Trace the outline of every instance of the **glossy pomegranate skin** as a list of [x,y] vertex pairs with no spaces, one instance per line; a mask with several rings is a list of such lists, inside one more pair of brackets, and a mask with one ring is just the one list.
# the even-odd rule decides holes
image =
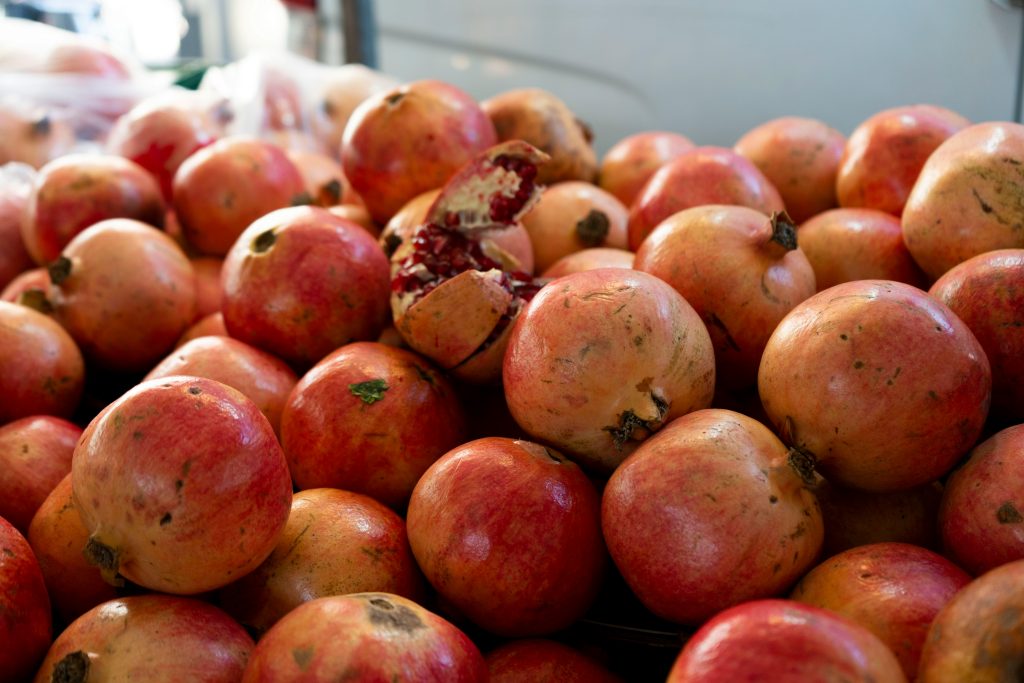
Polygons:
[[998,432],[974,448],[968,460],[948,478],[939,510],[938,522],[943,546],[948,555],[975,576],[1007,563],[1024,559],[1024,496],[1021,492],[1024,485],[1024,466],[1019,455],[1024,451],[1024,425],[1015,425]]
[[880,638],[896,655],[908,679],[915,680],[921,652],[929,627],[937,614],[971,578],[966,572],[942,556],[920,547],[901,543],[880,543],[858,547],[831,557],[806,574],[791,592],[791,598],[800,602],[836,612],[863,626]]
[[1024,249],[1007,249],[992,251],[973,257],[949,270],[932,285],[929,293],[949,307],[965,323],[981,344],[992,367],[992,412],[1001,424],[1010,425],[1024,421]]
[[193,323],[208,315],[220,311],[221,307],[222,293],[220,278],[223,260],[215,257],[194,257],[190,259],[196,278],[196,302]]
[[365,592],[387,592],[418,601],[423,597],[423,580],[410,550],[404,520],[392,510],[364,495],[336,489],[320,488],[295,493],[288,521],[273,552],[256,570],[221,590],[218,597],[219,604],[243,624],[261,634],[294,608],[315,598]]
[[448,452],[425,472],[413,492],[407,514],[409,539],[416,559],[430,583],[446,601],[480,627],[498,635],[522,637],[553,633],[579,620],[596,597],[606,563],[606,554],[600,530],[600,499],[593,485],[579,467],[553,450],[531,442],[495,437],[474,440]]
[[300,680],[312,683],[328,683],[346,679],[386,683],[395,680],[429,683],[485,683],[488,679],[487,667],[480,652],[470,639],[451,623],[411,601],[388,593],[360,593],[316,599],[306,603],[292,611],[263,636],[252,656],[241,683],[271,683],[288,680]]
[[90,534],[83,524],[72,497],[71,477],[69,472],[46,498],[33,517],[28,531],[27,538],[38,560],[51,602],[57,615],[67,624],[100,603],[117,598],[117,589],[104,580],[95,566],[88,562],[83,552]]
[[223,314],[219,311],[205,316],[197,321],[191,326],[187,328],[178,341],[176,347],[177,348],[194,339],[205,336],[219,336],[228,337],[229,335],[223,321]]
[[932,622],[921,656],[918,679],[919,683],[958,683],[962,681],[996,682],[1018,680],[1024,663],[1024,561],[1018,560],[993,569],[972,581],[947,603]]
[[672,621],[696,625],[724,609],[747,600],[770,597],[785,590],[814,563],[822,544],[823,528],[819,507],[800,471],[791,464],[787,448],[763,425],[736,412],[718,409],[700,410],[676,419],[644,443],[611,475],[602,498],[602,526],[611,555],[630,588],[650,611]]
[[666,163],[695,147],[694,143],[687,137],[676,133],[665,131],[645,131],[622,139],[608,149],[601,161],[598,177],[598,183],[601,188],[615,196],[627,207],[631,205],[651,175]]
[[339,348],[307,372],[289,395],[282,416],[281,440],[296,486],[300,489],[327,487],[339,488],[365,494],[398,510],[404,507],[419,477],[439,457],[465,440],[467,432],[466,419],[453,385],[431,364],[416,353],[374,342],[359,342]]
[[0,515],[16,527],[22,534],[26,534],[33,515],[52,490],[70,471],[72,454],[82,430],[76,425],[61,418],[50,416],[33,416],[14,421],[0,427]]
[[75,452],[72,468],[75,503],[91,535],[92,559],[110,575],[115,571],[145,588],[178,594],[194,594],[220,587],[252,570],[269,555],[287,518],[291,502],[291,484],[286,462],[270,424],[255,404],[236,390],[212,380],[195,377],[173,377],[142,382],[108,406],[87,427]]
[[786,441],[815,457],[822,474],[832,482],[872,491],[893,491],[921,485],[941,477],[975,444],[988,413],[991,378],[988,360],[969,328],[946,307],[912,286],[890,281],[856,281],[831,287],[798,305],[778,326],[766,346],[759,371],[759,393],[767,414]]
[[366,205],[374,219],[383,224],[408,201],[420,193],[442,186],[458,169],[498,141],[494,126],[470,95],[452,85],[434,80],[421,80],[369,97],[353,111],[342,137],[341,157],[344,173]]
[[28,542],[8,521],[0,516],[0,644],[0,683],[19,683],[31,676],[50,643],[51,635],[51,622],[50,603],[39,565]]
[[318,207],[294,207],[269,213],[248,227],[226,257],[222,270],[223,303],[222,308],[226,328],[232,336],[278,356],[300,368],[308,368],[334,350],[350,342],[376,339],[388,321],[389,265],[375,240],[361,227]]
[[4,289],[14,278],[33,267],[35,263],[24,246],[21,232],[23,219],[28,202],[28,196],[31,191],[33,174],[29,168],[21,167],[21,171],[14,169],[0,173],[0,290]]
[[645,185],[631,207],[628,230],[629,248],[636,251],[647,236],[665,219],[683,209],[709,204],[741,205],[755,209],[767,215],[784,210],[784,205],[777,189],[752,162],[729,149],[705,146],[696,148],[679,156],[656,171]]
[[490,651],[485,657],[490,673],[490,683],[617,683],[622,680],[597,662],[580,652],[557,641],[541,639],[523,639],[510,642]]
[[0,425],[19,418],[37,415],[54,415],[68,418],[78,406],[84,386],[84,362],[78,347],[68,333],[50,317],[27,307],[7,302],[0,302],[0,356],[5,360],[0,366]]
[[969,121],[953,111],[933,105],[913,105],[885,110],[875,114],[858,126],[849,137],[841,159],[836,180],[836,190],[840,206],[847,208],[859,207],[880,210],[899,217],[910,193],[927,159],[946,139],[970,125]]
[[39,170],[27,205],[22,230],[24,245],[37,264],[46,265],[57,258],[74,236],[99,221],[114,218],[131,218],[156,227],[163,226],[165,205],[157,182],[145,169],[131,161],[115,155],[73,154],[58,158]]
[[600,247],[583,250],[569,254],[554,263],[542,273],[541,277],[553,279],[574,273],[601,268],[618,268],[633,269],[635,254],[629,250]]
[[895,656],[877,637],[859,625],[828,611],[786,600],[759,600],[742,604],[722,612],[703,625],[689,640],[674,665],[666,683],[716,683],[720,681],[747,683],[769,679],[777,683],[904,683],[906,679]]
[[168,683],[186,681],[201,683],[234,683],[239,680],[254,646],[253,641],[241,626],[216,607],[194,599],[166,595],[149,594],[116,599],[100,604],[77,619],[55,640],[34,679],[35,683],[134,680]]
[[138,221],[127,219],[111,219],[93,225],[76,235],[49,269],[52,285],[49,293],[55,317],[76,341],[87,359],[104,369],[128,372],[141,372],[149,369],[170,349],[194,318],[196,277],[193,267],[182,249],[166,234]]
[[821,121],[815,119],[788,116],[767,121],[744,134],[735,144],[734,151],[752,161],[778,190],[789,214],[796,222],[801,223],[817,214],[837,206],[836,177],[846,142],[845,136]]

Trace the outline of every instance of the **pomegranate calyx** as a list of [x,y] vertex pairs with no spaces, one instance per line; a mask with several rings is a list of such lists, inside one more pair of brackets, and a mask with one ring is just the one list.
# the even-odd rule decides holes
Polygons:
[[85,683],[88,679],[90,665],[90,661],[87,654],[79,650],[70,653],[61,659],[55,666],[50,680],[54,683]]
[[791,251],[797,249],[797,227],[794,222],[784,210],[780,212],[772,212],[770,218],[771,230],[772,234],[769,240],[770,245],[772,243],[779,245],[786,251]]
[[817,461],[816,456],[809,450],[801,446],[797,447],[790,447],[787,456],[787,461],[789,465],[798,475],[807,486],[813,486],[816,481],[814,472]]
[[99,541],[94,537],[90,537],[83,551],[84,555],[88,562],[99,568],[102,578],[109,584],[116,587],[124,587],[124,579],[118,573],[120,555],[119,551]]
[[591,209],[586,216],[577,222],[575,228],[576,234],[579,241],[587,247],[597,247],[605,243],[610,227],[610,222],[607,215],[603,212],[596,209]]
[[[640,417],[632,410],[627,409],[620,414],[618,426],[606,426],[602,430],[609,432],[612,437],[615,448],[620,451],[624,448],[625,444],[634,440],[641,440],[654,433],[661,427],[662,421],[669,408],[669,403],[652,391],[650,396],[657,413],[657,417],[653,419],[647,419]],[[637,429],[643,429],[646,433],[639,439],[635,439],[634,434]]]
[[47,268],[51,282],[55,285],[59,285],[70,276],[72,269],[72,260],[62,255],[50,264]]

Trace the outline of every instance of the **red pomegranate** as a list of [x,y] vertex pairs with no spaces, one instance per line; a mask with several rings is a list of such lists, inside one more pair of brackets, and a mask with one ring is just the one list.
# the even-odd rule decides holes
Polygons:
[[315,598],[366,592],[385,592],[416,600],[423,594],[423,582],[410,550],[404,521],[392,510],[364,495],[336,489],[320,488],[295,493],[288,522],[273,552],[256,570],[222,589],[219,594],[219,603],[235,618],[258,633],[263,633],[296,607]]
[[631,206],[647,180],[663,165],[695,147],[694,143],[688,138],[677,133],[662,131],[646,131],[629,136],[615,143],[605,154],[601,161],[598,177],[598,183],[600,187],[614,196],[627,207]]
[[942,476],[975,444],[988,413],[991,378],[990,367],[982,347],[961,320],[945,306],[914,287],[897,282],[864,280],[841,284],[820,292],[797,306],[783,319],[767,343],[759,370],[759,392],[766,412],[785,440],[816,462],[823,475],[832,482],[872,491],[893,491],[928,483]]
[[1024,559],[1024,496],[1021,492],[1024,485],[1024,463],[1019,456],[1024,450],[1024,423],[1002,430],[975,447],[966,463],[948,478],[942,497],[938,520],[944,549],[955,561],[976,576],[1006,563]]
[[904,243],[900,220],[891,214],[873,209],[849,208],[828,210],[815,216],[800,226],[797,235],[800,246],[814,270],[818,291],[846,282],[870,279],[894,280],[920,288],[926,287],[926,277],[911,256]]
[[107,369],[136,372],[148,369],[170,349],[194,318],[196,277],[192,265],[180,247],[166,234],[143,223],[129,219],[111,219],[93,225],[74,237],[48,269],[52,285],[49,298],[56,318],[77,342],[86,358]]
[[807,683],[811,681],[826,683],[903,683],[907,681],[894,654],[870,631],[832,612],[787,600],[759,600],[742,604],[722,612],[703,625],[687,642],[671,670],[667,683],[753,683],[769,679],[774,683]]
[[573,180],[581,180],[589,183],[595,180],[597,169],[597,158],[591,145],[592,134],[561,99],[549,92],[538,88],[526,88],[503,92],[481,103],[481,107],[495,126],[498,141],[522,140],[536,147],[552,158],[539,172],[537,182],[544,184]]
[[50,317],[25,306],[0,301],[0,356],[4,362],[0,364],[0,425],[24,417],[36,415],[52,415],[68,418],[77,407],[84,387],[84,362],[78,347],[68,333]]
[[373,220],[368,211],[364,206],[352,204],[341,204],[328,207],[328,211],[337,216],[357,224],[366,230],[369,234],[375,238],[380,238],[381,227]]
[[908,198],[902,219],[904,241],[914,259],[931,278],[936,279],[957,264],[982,253],[1005,248],[1024,248],[1024,232],[1019,227],[1017,198],[1021,181],[1019,168],[1024,162],[1024,124],[989,122],[971,126],[953,135],[928,157]]
[[35,512],[58,483],[70,472],[72,455],[77,441],[82,432],[78,426],[61,418],[50,416],[35,416],[13,421],[0,427],[0,515],[25,534]]
[[597,662],[577,650],[552,640],[536,639],[515,640],[498,647],[487,654],[485,659],[490,673],[490,683],[620,683],[621,679]]
[[37,264],[46,265],[57,258],[74,236],[95,223],[112,218],[130,218],[158,227],[163,226],[165,207],[158,184],[146,170],[134,162],[115,155],[73,154],[58,158],[39,170],[21,227],[24,245]]
[[634,268],[660,278],[678,291],[702,318],[710,335],[715,352],[717,380],[720,388],[735,389],[755,385],[761,356],[769,337],[783,317],[798,304],[815,293],[815,277],[811,265],[797,245],[796,227],[785,213],[767,216],[756,210],[739,206],[707,205],[683,210],[667,218],[644,240],[636,254]]
[[327,208],[335,205],[352,203],[354,193],[339,164],[335,159],[320,152],[295,149],[288,149],[285,153],[299,171],[304,181],[306,194],[311,204]]
[[340,153],[343,132],[352,113],[362,102],[372,96],[398,87],[399,83],[389,76],[360,64],[353,63],[330,67],[318,95],[318,102],[312,113],[311,121],[314,131],[326,149],[336,156]]
[[34,515],[28,529],[27,538],[39,563],[49,596],[56,613],[66,624],[101,603],[117,598],[117,589],[105,581],[82,552],[88,543],[89,535],[73,502],[70,471],[49,494]]
[[193,323],[206,316],[221,310],[222,293],[221,282],[222,259],[215,257],[194,257],[190,259],[196,278],[195,288],[196,294],[196,302]]
[[815,215],[837,206],[836,177],[846,142],[845,136],[819,120],[789,116],[771,120],[757,126],[743,135],[735,144],[734,151],[750,160],[778,190],[788,212],[797,223],[801,223]]
[[21,683],[32,675],[50,643],[51,635],[51,622],[50,603],[40,567],[27,540],[7,521],[0,516],[0,645],[0,683]]
[[608,268],[575,273],[551,282],[541,290],[512,327],[503,369],[505,395],[514,419],[535,438],[562,449],[588,467],[610,472],[642,441],[674,418],[710,405],[715,385],[714,351],[706,327],[682,295],[660,279],[638,271]]
[[949,601],[932,622],[921,656],[918,679],[919,683],[960,683],[965,681],[990,682],[1019,680],[1024,661],[1024,559],[994,569],[979,577],[966,586]]
[[271,212],[248,227],[228,253],[222,268],[223,306],[224,323],[231,336],[283,358],[299,367],[308,367],[348,342],[376,339],[388,321],[388,262],[375,241],[364,229],[319,207],[294,207]]
[[289,394],[298,380],[295,372],[279,358],[227,336],[204,336],[189,341],[181,345],[149,371],[144,379],[148,380],[181,375],[195,376],[215,380],[236,389],[253,401],[268,420],[275,432],[279,432],[281,414]]
[[847,208],[871,208],[900,216],[912,188],[927,159],[945,140],[971,124],[968,120],[953,111],[933,105],[915,105],[892,108],[879,112],[860,124],[853,132],[846,143],[836,179],[836,191],[840,206]]
[[224,324],[222,312],[218,312],[209,314],[197,321],[185,331],[179,339],[175,348],[177,348],[194,339],[205,336],[221,336],[226,337],[230,336]]
[[90,534],[86,555],[113,582],[118,574],[148,589],[177,594],[194,594],[220,587],[251,571],[270,554],[286,521],[291,501],[291,484],[286,462],[270,424],[254,403],[236,390],[212,380],[195,377],[176,377],[143,382],[106,407],[87,427],[75,452],[72,469],[74,501]]
[[420,683],[483,683],[488,680],[487,667],[478,649],[464,633],[447,621],[410,600],[387,593],[359,593],[313,600],[294,609],[261,638],[242,677],[242,683],[269,683],[288,680],[301,680],[310,683],[331,683],[345,679],[365,681],[416,681]]
[[908,680],[916,680],[920,655],[929,627],[937,614],[956,593],[971,580],[968,574],[948,560],[929,550],[903,543],[878,543],[855,548],[830,558],[813,569],[797,584],[791,595],[794,600],[835,612],[868,629],[890,648],[899,661]]
[[216,256],[224,256],[243,232],[252,222],[271,211],[290,206],[297,201],[304,201],[305,186],[301,174],[280,148],[268,142],[251,138],[231,137],[219,140],[198,150],[183,161],[174,176],[172,186],[174,208],[187,241],[201,253]]
[[303,376],[287,399],[282,416],[281,440],[295,484],[300,489],[331,487],[362,493],[399,510],[404,507],[419,477],[440,456],[466,439],[466,420],[453,387],[429,362],[412,352],[372,342],[348,344],[329,355]]
[[25,271],[13,279],[0,292],[0,301],[5,301],[11,303],[20,303],[47,314],[53,311],[46,294],[51,284],[49,274],[46,268],[39,267]]
[[255,645],[244,629],[216,607],[197,600],[174,596],[150,594],[121,598],[102,603],[75,620],[53,643],[34,679],[34,683],[87,683],[91,681],[136,680],[156,683],[237,683]]
[[407,515],[409,540],[416,560],[430,583],[446,601],[480,627],[502,636],[535,636],[559,631],[582,617],[597,595],[607,558],[601,534],[599,496],[590,480],[576,465],[551,449],[532,442],[493,437],[472,441],[448,452],[426,471],[412,492]]
[[755,209],[767,215],[783,211],[785,207],[776,188],[753,163],[731,150],[717,147],[698,147],[685,153],[658,169],[644,186],[631,207],[628,230],[629,248],[635,251],[660,222],[682,209],[708,204],[742,205]]
[[8,166],[0,166],[0,291],[20,274],[32,268],[35,264],[25,247],[22,238],[21,227],[32,186],[33,173],[28,167],[18,164],[12,164]]
[[823,529],[819,508],[808,483],[810,475],[805,462],[759,422],[731,410],[711,409],[698,411],[674,420],[645,442],[614,471],[605,488],[602,501],[602,526],[611,556],[632,591],[650,611],[668,620],[696,625],[727,608],[747,600],[769,597],[783,592],[815,562],[822,543]]
[[574,273],[601,268],[617,268],[632,269],[635,257],[634,253],[628,250],[603,247],[582,250],[566,255],[555,262],[542,273],[541,277],[553,279]]
[[369,97],[353,111],[344,131],[341,148],[341,159],[345,175],[364,202],[375,220],[383,224],[410,199],[423,192],[444,185],[455,172],[479,153],[498,142],[494,127],[480,107],[469,95],[452,85],[434,80],[421,80]]
[[992,411],[995,417],[1008,425],[1024,422],[1024,249],[1008,249],[988,252],[971,258],[949,270],[933,284],[929,293],[950,308],[967,326],[978,340],[984,350],[992,368]]

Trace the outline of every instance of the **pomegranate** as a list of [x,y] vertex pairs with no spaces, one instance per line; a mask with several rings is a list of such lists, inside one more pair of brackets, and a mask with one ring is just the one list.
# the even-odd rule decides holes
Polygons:
[[836,485],[822,479],[815,486],[814,491],[821,507],[825,527],[824,556],[831,556],[858,546],[887,542],[900,542],[935,550],[939,549],[938,512],[943,488],[937,481],[908,489],[889,492],[869,492]]
[[537,183],[548,184],[571,180],[594,181],[597,173],[597,159],[591,144],[592,134],[588,127],[575,117],[567,105],[552,93],[535,88],[506,91],[481,103],[481,107],[495,126],[498,141],[522,140],[538,148],[551,157],[551,161],[538,171]]
[[381,231],[380,226],[375,223],[367,210],[364,206],[352,204],[341,204],[328,207],[329,212],[339,217],[355,223],[366,230],[369,234],[375,238],[379,238]]
[[388,262],[373,238],[362,228],[318,207],[294,207],[271,212],[248,227],[231,249],[222,267],[224,324],[231,336],[285,359],[299,367],[309,367],[334,350],[349,342],[376,339],[388,321]]
[[969,125],[969,121],[955,112],[934,105],[912,105],[880,111],[856,127],[846,144],[836,178],[836,192],[840,206],[847,208],[861,207],[884,211],[899,217],[925,162],[936,148],[948,138]]
[[924,165],[907,201],[902,220],[904,240],[914,259],[932,279],[936,279],[955,265],[982,253],[999,249],[1024,247],[1024,238],[1017,199],[1022,190],[1021,166],[1024,162],[1024,125],[1014,123],[990,122],[971,126],[952,136],[932,153]]
[[969,575],[948,560],[926,549],[904,543],[880,543],[857,547],[830,558],[813,569],[796,585],[791,596],[794,600],[835,612],[868,629],[892,650],[899,661],[908,680],[915,680],[921,652],[929,627],[936,615],[955,594],[971,580]]
[[194,318],[196,277],[192,265],[180,247],[166,234],[143,223],[129,219],[111,219],[97,223],[75,236],[48,269],[52,285],[49,298],[56,318],[73,337],[86,357],[104,368],[133,372],[147,370],[170,349]]
[[332,66],[319,92],[319,101],[313,113],[312,120],[313,129],[323,142],[324,147],[336,155],[340,152],[342,137],[347,122],[356,107],[368,98],[385,91],[390,91],[399,86],[398,82],[386,75],[360,64],[345,64],[338,66]]
[[304,183],[300,172],[279,147],[263,140],[235,137],[228,137],[201,148],[183,161],[173,179],[172,191],[175,210],[186,240],[202,254],[224,256],[243,232],[252,222],[271,211],[306,201]]
[[449,382],[426,360],[412,352],[371,342],[348,344],[326,357],[303,376],[287,399],[282,416],[281,441],[297,488],[335,487],[362,493],[395,508],[403,508],[422,473],[445,452],[466,440],[466,423],[458,398]]
[[196,278],[195,286],[196,300],[193,323],[206,316],[220,311],[222,296],[221,280],[222,259],[214,257],[195,257],[190,259]]
[[1024,660],[1024,560],[1018,560],[992,570],[974,580],[953,597],[937,615],[931,625],[922,652],[917,680],[921,683],[943,683],[1012,681],[1019,679]]
[[442,186],[460,168],[481,152],[497,143],[494,127],[475,100],[455,86],[434,80],[421,80],[369,97],[353,111],[345,128],[341,148],[343,171],[375,220],[383,224],[410,199],[425,191]]
[[626,137],[615,144],[607,151],[601,161],[598,178],[600,187],[614,196],[627,207],[631,205],[651,175],[663,165],[695,147],[694,143],[688,138],[677,133],[661,131],[648,131]]
[[220,604],[239,621],[259,633],[263,633],[293,609],[310,600],[322,597],[365,592],[388,592],[414,600],[423,593],[422,580],[410,550],[404,521],[392,510],[364,495],[335,489],[322,488],[298,492],[294,497],[288,522],[273,552],[256,570],[220,590]]
[[1021,493],[1024,482],[1024,463],[1019,455],[1024,452],[1024,423],[999,431],[973,449],[967,462],[949,477],[942,497],[938,520],[943,546],[951,557],[973,574],[977,575],[1009,562],[1024,559],[1024,497]]
[[559,447],[588,467],[610,472],[644,439],[675,418],[711,404],[715,382],[714,354],[710,336],[697,314],[680,294],[660,279],[638,271],[610,268],[575,273],[551,282],[540,291],[512,328],[503,370],[505,395],[514,419],[535,438]]
[[622,680],[600,664],[578,651],[553,640],[528,639],[514,641],[501,646],[488,653],[485,659],[490,673],[490,683],[618,683]]
[[767,215],[784,210],[784,205],[777,189],[751,161],[728,149],[717,147],[697,147],[664,165],[652,175],[631,206],[628,229],[629,248],[635,251],[658,224],[673,214],[684,209],[707,204],[741,205],[755,209]]
[[4,288],[17,276],[36,265],[24,246],[21,231],[21,227],[32,185],[33,173],[30,168],[21,164],[0,165],[0,289]]
[[815,276],[810,263],[798,247],[796,228],[785,212],[768,217],[756,210],[739,206],[708,205],[683,210],[664,220],[644,241],[636,253],[634,268],[664,280],[680,293],[705,322],[714,347],[719,387],[734,389],[755,385],[761,356],[769,337],[783,317],[799,303],[815,293]]
[[430,583],[444,599],[481,628],[503,636],[529,636],[553,633],[580,619],[596,597],[607,558],[600,528],[599,494],[580,468],[553,450],[532,442],[493,437],[472,441],[446,453],[423,474],[410,499],[407,517],[409,539],[415,558]]
[[121,157],[90,154],[71,154],[59,158],[42,167],[36,177],[21,228],[24,246],[38,265],[47,265],[55,259],[74,236],[95,223],[112,218],[130,218],[158,227],[163,225],[165,208],[159,187],[153,177],[139,165]]
[[43,415],[70,416],[78,405],[84,387],[84,362],[79,349],[69,334],[50,317],[24,306],[0,301],[0,362],[0,425],[28,416]]
[[39,565],[27,541],[7,520],[0,516],[0,644],[0,683],[20,683],[30,676],[46,651],[51,639],[51,624],[50,603]]
[[774,683],[905,683],[906,679],[896,658],[888,647],[867,629],[829,611],[786,600],[759,600],[742,604],[721,612],[701,627],[687,642],[671,670],[667,683],[751,683],[769,678]]
[[351,186],[344,176],[340,164],[334,159],[322,153],[296,149],[287,149],[286,154],[301,174],[309,203],[326,208],[335,205],[352,203],[353,193]]
[[1024,248],[992,251],[971,258],[949,270],[934,283],[929,293],[949,307],[967,326],[978,340],[984,350],[992,368],[992,411],[996,419],[1009,425],[1024,422]]
[[644,443],[614,471],[603,492],[602,526],[611,557],[636,596],[652,612],[665,619],[695,625],[732,606],[748,600],[773,596],[789,588],[816,560],[824,536],[819,507],[809,487],[805,460],[787,448],[764,425],[737,412],[709,408],[676,419]]
[[281,414],[289,393],[298,381],[296,374],[286,363],[274,356],[228,336],[204,336],[189,341],[181,345],[148,372],[146,380],[182,375],[201,377],[218,381],[239,391],[255,403],[270,423],[275,432],[279,433]]
[[533,247],[535,267],[540,270],[546,269],[563,256],[586,248],[607,247],[625,249],[627,244],[628,209],[614,196],[588,183],[580,181],[564,181],[545,188],[538,203],[523,217],[523,224],[529,234]]
[[392,254],[391,307],[395,326],[409,346],[465,380],[484,384],[498,378],[511,324],[542,284],[518,268],[518,263],[484,235],[498,227],[513,224],[537,199],[540,189],[535,183],[537,168],[547,157],[524,142],[513,141],[491,148],[461,170],[447,184],[428,211],[426,222]]
[[980,434],[988,412],[991,381],[990,366],[982,348],[968,328],[948,308],[916,288],[894,281],[862,281],[841,284],[823,291],[798,305],[783,319],[767,343],[760,366],[758,384],[764,408],[784,439],[817,465],[831,482],[871,491],[893,491],[925,484],[942,476],[972,447]]
[[464,633],[447,621],[410,600],[389,593],[359,593],[316,599],[295,608],[262,637],[253,653],[241,683],[270,683],[274,681],[299,680],[315,683],[328,683],[346,679],[365,681],[415,681],[423,683],[483,683],[488,680],[487,666],[478,649]]
[[73,502],[70,471],[52,490],[37,510],[28,528],[27,538],[38,561],[50,599],[57,615],[66,623],[103,602],[117,598],[117,590],[103,579],[82,552],[88,542],[89,535]]
[[844,135],[819,120],[799,117],[782,117],[761,124],[744,134],[735,144],[734,151],[753,162],[779,192],[788,212],[797,223],[802,223],[813,216],[837,206],[836,179],[846,140]]
[[197,321],[185,331],[179,339],[175,348],[177,348],[194,339],[206,336],[219,336],[226,337],[230,336],[224,324],[222,312],[218,311],[210,314]]
[[70,124],[60,116],[55,116],[47,110],[15,105],[9,102],[5,102],[0,105],[0,166],[13,162],[23,163],[38,169],[50,161],[69,152],[75,142],[74,133]]
[[51,285],[49,274],[46,268],[39,267],[24,271],[8,283],[0,293],[0,300],[12,303],[20,303],[36,310],[48,314],[52,312],[52,307],[46,297],[46,293]]
[[291,485],[286,462],[270,424],[254,403],[236,390],[212,380],[194,377],[176,377],[143,382],[109,405],[88,425],[75,452],[72,469],[75,504],[91,536],[84,552],[109,581],[116,581],[118,574],[148,589],[180,594],[198,593],[223,586],[255,568],[270,554],[286,521],[291,501]]
[[797,233],[800,246],[814,270],[818,291],[846,282],[857,280],[876,279],[893,280],[921,288],[926,287],[926,277],[911,256],[904,243],[899,219],[888,213],[872,209],[833,209],[819,214],[802,224]]
[[49,416],[25,417],[0,426],[0,515],[25,535],[36,511],[56,485],[70,472],[72,454],[82,430],[76,425],[61,418]]
[[150,594],[116,599],[100,604],[77,619],[55,640],[34,679],[35,683],[87,683],[91,681],[136,680],[156,683],[178,683],[184,681],[199,683],[236,683],[241,676],[255,644],[243,628],[214,606],[189,598]]
[[632,269],[635,257],[634,253],[627,250],[603,247],[596,247],[582,250],[566,255],[552,264],[543,272],[541,277],[553,279],[574,273],[601,268],[617,268]]

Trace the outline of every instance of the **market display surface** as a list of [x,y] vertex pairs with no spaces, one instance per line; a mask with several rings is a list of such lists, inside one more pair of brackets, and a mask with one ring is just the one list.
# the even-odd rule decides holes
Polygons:
[[67,43],[37,67],[39,78],[74,74],[97,93],[83,110],[0,96],[0,683],[353,681],[996,682],[1020,680],[1024,666],[1024,125],[970,120],[934,104],[902,103],[845,132],[796,115],[759,123],[729,148],[706,145],[682,131],[642,131],[595,153],[592,132],[556,93],[524,87],[479,102],[452,84],[429,79],[405,84],[369,69],[256,59],[212,70],[198,90],[138,88],[139,70],[98,45]]

